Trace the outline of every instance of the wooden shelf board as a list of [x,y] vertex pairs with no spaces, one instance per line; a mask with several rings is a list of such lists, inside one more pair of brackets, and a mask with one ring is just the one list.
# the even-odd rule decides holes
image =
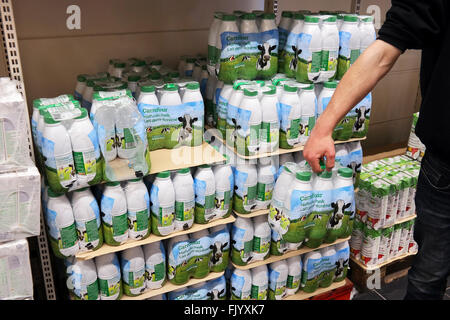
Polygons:
[[242,214],[237,212],[233,210],[233,213],[238,216],[244,218],[250,218],[267,214],[269,213],[269,209],[261,209],[263,210],[258,210],[250,213],[248,214]]
[[212,164],[223,161],[226,159],[211,146],[205,142],[201,145],[196,147],[190,147],[186,146],[174,149],[163,149],[152,151],[150,152],[151,164],[151,169],[150,174],[155,174],[160,172],[195,167],[205,164]]
[[95,258],[95,257],[115,252],[123,251],[123,250],[152,243],[157,242],[178,236],[192,233],[213,227],[226,224],[235,222],[236,218],[232,215],[225,219],[219,219],[211,222],[207,224],[194,224],[190,229],[173,233],[169,235],[165,236],[157,236],[152,234],[147,238],[143,240],[130,240],[123,244],[119,246],[112,246],[105,244],[99,249],[95,251],[86,252],[78,253],[76,256],[77,259],[83,260],[87,260]]
[[123,295],[121,300],[143,300],[159,295],[173,291],[183,288],[201,283],[207,281],[213,280],[218,278],[224,275],[224,271],[219,273],[210,273],[204,278],[200,279],[196,279],[192,278],[186,284],[180,285],[175,285],[167,281],[165,285],[161,288],[153,290],[149,290],[138,296],[134,297]]
[[300,255],[327,247],[350,240],[350,237],[336,240],[334,243],[329,244],[327,243],[323,244],[317,248],[313,249],[305,247],[298,250],[287,252],[286,254],[279,256],[272,255],[268,258],[264,260],[260,261],[256,261],[244,266],[239,266],[233,263],[232,263],[235,268],[245,270],[251,269],[259,266],[264,265],[283,260]]
[[400,260],[409,256],[416,255],[414,254],[407,253],[407,254],[402,255],[395,258],[387,261],[381,264],[373,266],[367,266],[362,263],[358,260],[353,257],[350,257],[353,262],[354,262],[363,269],[367,271],[372,271],[380,268],[384,266],[392,263],[398,260]]
[[391,227],[395,225],[397,225],[401,223],[403,223],[414,219],[418,216],[415,214],[411,215],[413,216],[409,216],[405,218],[398,220],[394,223],[390,225],[386,226],[383,227],[383,229]]
[[346,279],[342,280],[344,281],[337,282],[333,282],[329,287],[325,288],[319,288],[315,291],[311,293],[307,293],[301,290],[295,294],[287,297],[282,300],[305,300],[318,295],[337,289],[346,285],[347,283]]
[[[237,153],[235,149],[226,144],[226,143],[218,134],[218,129],[206,126],[204,127],[207,129],[214,129],[210,131],[214,137],[224,144],[227,148],[235,153],[239,158],[247,160],[251,160],[261,158],[290,153],[301,151],[304,149],[304,145],[296,145],[291,149],[284,149],[280,148],[273,152],[269,152],[261,153],[250,156],[245,156]],[[362,141],[367,139],[367,137],[362,138],[355,138],[345,141],[335,141],[335,144],[339,144],[358,141]]]

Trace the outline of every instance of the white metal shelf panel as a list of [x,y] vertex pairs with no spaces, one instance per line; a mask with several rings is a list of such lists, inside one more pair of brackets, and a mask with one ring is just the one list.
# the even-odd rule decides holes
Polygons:
[[[12,4],[12,0],[0,0],[0,26],[4,51],[4,57],[9,75],[11,79],[16,80],[18,89],[21,93],[26,103],[27,100],[24,82],[17,35]],[[38,237],[38,244],[46,294],[47,300],[56,300],[55,289],[51,264],[49,247],[43,218],[42,209],[41,211],[40,223],[41,227],[41,233]],[[34,161],[34,154],[29,121],[27,121],[27,132],[30,155]],[[27,119],[30,119],[27,107],[25,111],[26,113]]]

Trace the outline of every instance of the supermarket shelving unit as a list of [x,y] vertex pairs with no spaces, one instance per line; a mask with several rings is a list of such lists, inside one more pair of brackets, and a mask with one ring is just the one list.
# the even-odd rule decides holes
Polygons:
[[[2,33],[2,40],[1,45],[4,53],[3,58],[0,58],[0,71],[3,76],[8,76],[17,81],[19,90],[26,101],[26,92],[24,84],[18,42],[12,4],[12,0],[0,0],[0,26]],[[54,274],[52,269],[49,246],[47,235],[42,212],[41,213],[41,234],[37,238],[42,269],[43,280],[45,288],[45,292],[47,300],[56,300]],[[162,151],[156,151],[152,156],[152,173],[183,168],[189,166],[170,162],[163,165],[157,160],[163,158],[166,154]],[[143,243],[131,242],[122,247],[111,249],[109,247],[101,248],[98,252],[94,252],[79,254],[79,258],[84,259],[91,259],[98,255],[110,252],[115,252],[125,249],[125,246],[133,246],[145,244]],[[170,286],[166,285],[164,288],[147,293],[138,299],[148,298],[152,296],[178,289],[181,286]],[[265,10],[272,10],[278,15],[278,0],[265,0]],[[210,159],[205,161],[194,159],[195,165],[191,166],[197,166],[203,163],[213,163],[224,160],[214,155]],[[190,285],[207,280],[219,277],[222,274],[212,273],[206,278],[199,280],[192,280],[186,285]],[[358,13],[361,0],[352,0],[352,11]],[[28,132],[30,153],[34,160],[34,154],[30,128],[28,128]],[[189,233],[201,230],[197,228],[208,228],[212,226],[211,224],[202,226],[195,225],[191,230],[185,232]],[[293,255],[303,254],[304,249],[289,253],[281,257],[283,259]],[[201,146],[203,154],[207,153],[211,154],[210,145]],[[299,151],[303,148],[297,148],[286,151],[280,151],[272,155]],[[257,215],[268,214],[263,210],[247,215],[248,218]],[[231,217],[222,221],[217,224],[232,223],[235,218]],[[334,284],[332,288],[321,289],[321,292],[332,290],[338,284]],[[151,242],[162,240],[151,237]],[[298,296],[298,299],[306,299],[306,296]],[[297,295],[289,298],[295,300]],[[127,296],[124,300],[133,299]],[[272,257],[268,259],[278,259],[278,257]],[[270,154],[266,154],[263,156],[270,156]],[[260,155],[253,158],[262,157]],[[173,234],[174,237],[179,234]],[[312,295],[318,294],[318,291]]]
[[[27,101],[19,49],[13,10],[12,5],[12,0],[1,0],[0,5],[0,25],[2,36],[1,46],[4,54],[0,60],[0,64],[2,76],[7,76],[16,81],[18,90],[22,94],[25,101]],[[41,211],[40,224],[41,234],[37,237],[38,247],[42,270],[42,274],[45,288],[46,298],[49,300],[54,300],[56,299],[53,275],[51,264],[49,247],[43,218],[42,209]],[[33,144],[29,122],[27,122],[27,130],[30,154],[34,162],[34,155]],[[25,108],[26,115],[29,119],[28,108]]]

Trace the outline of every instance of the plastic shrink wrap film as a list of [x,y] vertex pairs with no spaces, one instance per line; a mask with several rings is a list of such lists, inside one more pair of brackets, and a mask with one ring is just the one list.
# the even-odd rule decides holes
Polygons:
[[16,83],[8,78],[0,78],[0,164],[32,165],[30,154],[28,138],[26,104],[22,96],[18,91],[16,87]]
[[28,244],[26,240],[23,239],[6,243],[0,245],[0,300],[26,300],[33,299],[33,283],[32,278]]
[[16,240],[32,236],[38,236],[40,233],[40,188],[41,184],[39,172],[36,167],[24,167],[0,166],[0,242]]

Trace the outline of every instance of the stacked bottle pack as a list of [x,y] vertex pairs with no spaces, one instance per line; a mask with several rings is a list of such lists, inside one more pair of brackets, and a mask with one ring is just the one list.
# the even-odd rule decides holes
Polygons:
[[[246,13],[237,11],[232,14],[216,12],[210,30],[208,42],[208,66],[209,76],[204,96],[206,108],[206,122],[209,126],[217,128],[228,145],[237,149],[237,153],[248,156],[263,152],[273,152],[279,148],[288,149],[305,144],[316,120],[327,107],[340,80],[357,58],[376,38],[373,17],[333,12],[312,13],[308,11],[284,11],[276,33],[274,27],[273,14],[262,13]],[[333,135],[334,140],[344,141],[354,138],[364,138],[367,133],[370,117],[372,98],[370,93],[336,126]],[[249,82],[249,80],[262,79],[267,81]],[[275,93],[271,84],[276,86]],[[296,91],[300,97],[295,97]],[[267,37],[261,36],[267,33]]]
[[151,164],[143,120],[138,111],[136,104],[129,91],[125,90],[108,93],[104,92],[96,92],[91,114],[69,95],[65,95],[51,99],[38,99],[34,101],[33,118],[36,125],[32,126],[34,140],[36,146],[38,163],[44,172],[46,182],[53,191],[59,193],[74,190],[107,181],[120,181],[143,176],[149,173]]
[[0,280],[0,300],[33,300],[33,282],[28,242],[26,238],[40,236],[40,208],[39,203],[41,179],[38,171],[31,158],[31,148],[28,136],[30,129],[27,124],[28,120],[27,105],[22,95],[18,90],[19,83],[9,78],[0,78]]
[[128,89],[132,92],[133,96],[137,99],[143,86],[155,86],[157,91],[162,91],[164,85],[169,83],[182,84],[186,82],[195,81],[205,85],[208,78],[208,74],[206,68],[206,57],[200,55],[196,56],[181,56],[177,70],[168,67],[163,64],[162,60],[151,57],[147,57],[142,59],[132,58],[126,60],[114,59],[110,60],[106,71],[91,75],[85,74],[78,75],[74,95],[75,99],[79,101],[84,108],[91,110],[93,95],[95,91],[114,91]]
[[356,197],[356,203],[357,213],[350,245],[353,257],[368,266],[375,266],[406,253],[416,253],[417,245],[413,239],[413,232],[415,208],[414,199],[420,167],[420,163],[405,156],[396,156],[396,157],[379,160],[363,165],[360,180],[360,189]]
[[74,96],[89,113],[94,114],[91,109],[94,102],[95,92],[107,92],[125,90],[129,90],[131,94],[138,102],[138,109],[144,121],[145,136],[150,150],[171,149],[183,146],[197,146],[203,143],[202,137],[204,122],[204,108],[202,94],[205,90],[206,83],[209,76],[206,67],[206,58],[201,56],[195,57],[182,57],[177,71],[162,65],[162,61],[150,57],[143,59],[133,58],[123,61],[111,58],[108,71],[94,75],[78,75]]
[[226,83],[231,83],[238,79],[268,79],[278,72],[287,74],[289,78],[294,78],[303,83],[323,82],[341,78],[363,51],[376,39],[376,35],[372,16],[360,16],[352,14],[329,12],[312,13],[306,10],[294,11],[284,11],[278,28],[275,23],[275,15],[271,13],[249,13],[237,11],[231,14],[216,11],[210,30],[208,41],[208,66],[211,74],[217,74],[219,79]]
[[325,243],[333,243],[336,239],[350,237],[352,230],[355,213],[353,177],[353,171],[348,168],[341,168],[334,174],[326,171],[317,175],[298,167],[292,163],[285,163],[283,171],[280,175],[275,186],[268,221],[273,231],[271,252],[278,255],[290,250],[295,250],[304,245],[310,248],[316,248]]
[[[67,284],[72,300],[120,300],[123,296],[136,297],[163,287],[168,280],[178,285],[185,284],[189,277],[180,282],[182,273],[176,268],[175,277],[170,277],[174,269],[171,265],[175,252],[180,256],[188,251],[186,243],[199,247],[204,242],[208,242],[210,247],[206,263],[202,263],[201,258],[194,257],[192,267],[188,260],[185,264],[194,278],[201,279],[207,276],[209,272],[225,272],[225,276],[195,285],[184,287],[168,293],[168,300],[279,300],[302,291],[306,293],[313,293],[319,288],[327,288],[334,282],[342,282],[347,274],[349,258],[349,247],[347,242],[342,243],[305,254],[254,268],[250,270],[241,270],[229,265],[227,251],[223,249],[222,262],[220,268],[216,265],[212,266],[218,255],[217,246],[222,240],[218,239],[221,234],[225,235],[228,231],[225,225],[216,231],[212,230],[210,234],[206,231],[202,234],[194,234],[188,239],[174,239],[165,243],[156,243],[125,250],[117,255],[113,253],[97,257],[93,260],[65,259]],[[159,295],[151,299],[164,300],[165,296]],[[190,250],[192,255],[196,250]]]
[[229,232],[226,226],[220,226],[185,236],[181,236],[162,241],[139,246],[124,250],[118,254],[112,253],[102,255],[90,260],[82,260],[71,257],[65,259],[67,281],[67,285],[73,299],[90,300],[120,300],[123,294],[130,297],[136,297],[148,291],[162,288],[167,281],[177,285],[186,284],[190,278],[201,279],[205,277],[211,272],[223,272],[227,267],[229,260],[230,239]]
[[[235,150],[239,155],[250,156],[268,152],[274,152],[280,149],[290,149],[305,145],[318,118],[328,106],[337,87],[337,81],[326,82],[322,85],[318,84],[301,84],[287,78],[283,74],[279,74],[270,81],[237,81],[232,85],[224,84],[219,81],[215,89],[215,93],[205,97],[205,101],[213,99],[212,109],[206,109],[206,120],[209,125],[217,128],[217,133],[227,146]],[[363,139],[367,135],[372,105],[371,92],[361,102],[357,104],[337,126],[333,132],[333,139],[339,141],[347,141],[353,138]]]
[[230,278],[230,289],[231,300],[280,300],[292,295],[294,295],[300,291],[307,293],[313,293],[319,288],[327,288],[334,282],[339,282],[344,280],[347,273],[349,262],[349,247],[347,241],[334,246],[330,246],[316,251],[312,251],[302,256],[296,256],[291,258],[256,267],[249,270],[244,270],[231,268],[227,271]]
[[111,253],[97,257],[93,260],[79,260],[75,258],[71,258],[65,259],[66,268],[67,284],[70,293],[71,299],[78,300],[120,300],[123,294],[130,296],[137,296],[148,290],[154,290],[162,287],[167,280],[166,273],[166,258],[165,249],[161,242],[149,244],[141,247],[136,247],[122,251],[120,254]]
[[296,12],[284,11],[279,26],[280,46],[279,73],[286,73],[290,78],[294,77],[301,83],[318,83],[342,78],[345,73],[359,56],[376,38],[375,29],[373,23],[373,17],[334,12],[322,12],[315,14],[308,11],[300,11]]

